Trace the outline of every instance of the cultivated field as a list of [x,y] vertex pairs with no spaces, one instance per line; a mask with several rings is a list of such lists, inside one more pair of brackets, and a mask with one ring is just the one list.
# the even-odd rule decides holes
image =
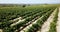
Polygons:
[[0,7],[0,32],[60,32],[60,7],[56,5],[34,5],[36,6],[32,5],[30,6],[17,6],[7,7],[9,6],[4,7]]

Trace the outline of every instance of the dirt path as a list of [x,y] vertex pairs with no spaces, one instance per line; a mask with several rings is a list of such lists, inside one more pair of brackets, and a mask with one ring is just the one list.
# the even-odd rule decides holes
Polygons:
[[25,32],[35,23],[43,17],[44,16],[41,17],[29,25],[19,32]]
[[45,22],[42,26],[41,30],[37,31],[38,32],[48,32],[50,27],[50,24],[53,20],[56,10],[50,15],[50,16],[47,20],[46,22],[45,20]]
[[[9,26],[11,26],[11,27],[20,23],[21,22],[27,20],[24,18],[23,20],[22,17],[18,17],[20,18],[17,18],[13,20],[10,20],[13,22],[15,22]],[[32,17],[30,16],[28,17],[26,18],[28,18]],[[40,14],[38,13],[34,15]],[[16,21],[17,20],[19,21]]]
[[0,28],[0,32],[3,32],[2,28],[1,30]]
[[16,25],[23,21],[27,20],[25,19],[21,20],[20,20],[15,23],[14,23],[10,25],[11,27]]
[[56,29],[57,27],[57,32],[60,32],[60,9],[59,7],[58,19]]
[[22,19],[21,18],[16,22],[15,22],[9,26],[11,26],[11,27],[16,25],[20,23],[20,22],[24,22],[27,18],[31,18],[29,17]]
[[17,31],[21,31],[22,30],[26,27],[31,24],[36,20],[41,17],[39,16],[35,17],[37,18],[32,19],[32,21],[30,21],[23,26],[16,30]]
[[17,18],[9,21],[12,22],[16,22],[17,20],[21,20],[22,18],[23,17],[18,17],[20,18]]

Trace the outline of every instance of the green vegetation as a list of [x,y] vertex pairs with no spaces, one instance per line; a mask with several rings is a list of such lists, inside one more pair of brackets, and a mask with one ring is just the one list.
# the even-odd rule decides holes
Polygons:
[[48,12],[44,15],[43,16],[41,19],[36,22],[37,23],[32,24],[32,27],[29,28],[27,32],[35,32],[39,29],[41,29],[42,24],[46,21],[49,16],[53,11],[52,10]]
[[57,17],[58,19],[58,9],[55,14],[55,16],[52,23],[50,24],[50,28],[49,32],[57,32],[56,29],[56,24],[58,20]]
[[[0,29],[3,29],[4,32],[14,32],[16,30],[20,31],[20,30],[23,30],[26,27],[37,20],[37,19],[39,19],[40,17],[42,17],[40,20],[38,20],[35,24],[32,25],[32,27],[30,27],[30,29],[28,29],[28,32],[32,31],[31,32],[37,31],[38,30],[38,28],[41,28],[42,24],[47,20],[51,13],[55,10],[55,8],[57,8],[57,5],[11,5],[10,7],[9,5],[4,5],[2,6],[2,5],[0,5],[1,7],[0,7]],[[16,20],[16,22],[10,21],[10,20],[13,20],[17,18],[21,17],[22,19],[20,19],[20,20],[26,19],[24,21],[22,21],[17,24],[14,25],[14,26],[11,26],[11,24],[13,24],[19,21],[19,20]],[[23,27],[23,29],[19,29],[20,28]],[[33,22],[32,20],[34,20]],[[37,26],[39,26],[37,27]],[[43,17],[42,16],[43,16]],[[29,23],[30,22],[30,23]],[[28,24],[27,23],[28,23]],[[27,25],[26,24],[27,24]],[[31,30],[32,29],[32,30]]]

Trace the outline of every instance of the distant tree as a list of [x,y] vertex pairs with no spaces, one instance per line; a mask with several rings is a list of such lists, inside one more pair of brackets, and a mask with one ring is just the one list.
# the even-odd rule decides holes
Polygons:
[[30,4],[27,5],[30,6]]
[[46,2],[45,5],[48,5]]
[[26,7],[25,3],[22,7]]

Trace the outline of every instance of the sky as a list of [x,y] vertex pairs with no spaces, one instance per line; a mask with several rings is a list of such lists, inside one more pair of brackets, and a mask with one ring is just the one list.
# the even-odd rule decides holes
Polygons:
[[44,4],[45,3],[52,4],[55,3],[53,4],[60,3],[60,0],[0,0],[0,4]]

